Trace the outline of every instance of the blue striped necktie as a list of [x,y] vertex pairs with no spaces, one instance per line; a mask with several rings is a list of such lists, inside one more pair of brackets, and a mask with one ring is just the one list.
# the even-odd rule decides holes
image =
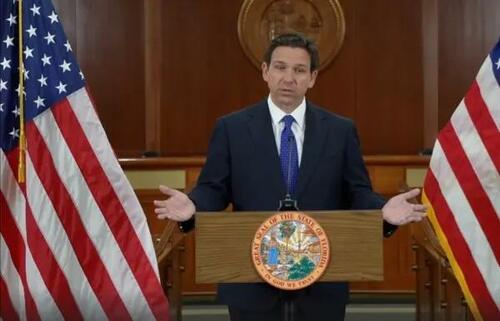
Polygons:
[[285,183],[287,187],[287,193],[293,196],[295,193],[299,167],[298,162],[298,154],[296,140],[291,128],[295,120],[292,115],[287,115],[282,118],[281,122],[284,122],[285,126],[281,134],[280,158],[282,175]]

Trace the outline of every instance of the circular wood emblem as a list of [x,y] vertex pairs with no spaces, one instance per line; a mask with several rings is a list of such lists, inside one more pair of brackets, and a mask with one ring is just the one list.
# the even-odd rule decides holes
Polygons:
[[252,245],[252,259],[255,267],[260,276],[268,283],[273,286],[285,290],[297,290],[307,287],[319,279],[327,267],[330,257],[329,241],[323,228],[311,217],[301,212],[281,212],[270,217],[260,226],[255,235]]
[[345,21],[342,9],[337,0],[245,0],[240,10],[238,21],[238,36],[244,52],[255,65],[260,68],[264,54],[272,39],[283,33],[290,32],[299,32],[314,40],[318,47],[320,58],[320,70],[328,65],[338,53],[342,45],[345,33]]

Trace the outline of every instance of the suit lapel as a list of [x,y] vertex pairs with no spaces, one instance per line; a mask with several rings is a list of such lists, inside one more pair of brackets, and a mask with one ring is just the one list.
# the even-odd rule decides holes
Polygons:
[[279,157],[272,127],[272,120],[268,109],[267,102],[262,102],[249,113],[249,117],[248,126],[253,140],[256,147],[256,158],[262,166],[262,175],[266,175],[267,180],[270,186],[270,190],[278,193],[277,196],[279,198],[284,196],[286,192],[286,187],[281,174],[281,167]]
[[312,175],[318,161],[319,161],[322,149],[323,149],[327,134],[326,132],[327,128],[322,122],[323,119],[319,113],[308,103],[305,116],[305,134],[302,154],[297,185],[296,199],[298,199],[304,191],[309,180]]

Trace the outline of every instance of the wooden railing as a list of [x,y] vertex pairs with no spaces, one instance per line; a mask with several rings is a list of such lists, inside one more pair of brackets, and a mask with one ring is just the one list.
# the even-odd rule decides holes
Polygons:
[[157,259],[161,283],[164,292],[167,296],[169,301],[169,309],[171,320],[182,320],[181,308],[182,304],[181,299],[181,285],[182,287],[180,268],[180,244],[184,236],[178,232],[176,223],[172,221],[168,222],[163,231],[160,235],[154,234],[152,236]]
[[429,222],[425,220],[420,224],[412,226],[413,243],[412,248],[415,253],[415,264],[412,269],[416,272],[417,288],[416,286],[417,302],[417,321],[473,321],[474,319],[466,303],[459,285],[454,276],[449,262],[442,248],[439,243]]

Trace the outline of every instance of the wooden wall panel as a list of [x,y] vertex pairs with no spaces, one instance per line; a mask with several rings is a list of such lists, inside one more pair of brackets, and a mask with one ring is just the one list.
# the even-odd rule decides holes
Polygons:
[[444,0],[438,2],[439,6],[439,80],[438,84],[439,102],[439,128],[444,126],[470,86],[487,54],[488,54],[500,37],[500,0],[484,0],[468,1]]
[[245,57],[240,47],[236,31],[238,13],[242,2],[231,0],[219,0],[216,6],[212,1],[163,1],[163,56],[162,113],[163,124],[162,133],[162,155],[193,155],[205,153],[210,135],[217,117],[236,110],[263,97],[266,92],[266,88],[261,80],[260,73]]
[[422,83],[421,18],[420,1],[408,0],[395,1],[391,0],[379,0],[376,5],[366,5],[367,1],[358,1],[356,11],[356,46],[354,67],[356,75],[356,115],[355,119],[359,130],[364,154],[416,154],[422,148]]
[[356,19],[358,0],[348,0],[346,1],[340,1],[344,13],[346,26],[344,42],[337,56],[330,64],[320,71],[315,85],[308,93],[308,98],[312,101],[339,114],[354,120],[356,116],[356,107],[355,105],[357,92],[356,89],[357,75],[354,68],[356,61],[357,40]]
[[76,0],[53,0],[52,2],[57,13],[59,17],[59,21],[63,24],[66,35],[72,47],[74,53],[78,52],[77,48],[76,32],[77,28],[76,9]]
[[126,0],[86,1],[78,0],[54,1],[81,68],[85,76],[97,110],[113,146],[120,156],[140,156],[145,149],[145,106],[144,29],[144,5],[142,1]]
[[86,76],[101,119],[114,148],[119,151],[121,155],[134,155],[139,156],[145,149],[145,121],[144,106],[145,102],[144,73],[144,1],[129,0],[84,1],[79,0],[77,9],[78,25],[79,62]]
[[[265,98],[268,90],[259,70],[253,66],[243,53],[237,35],[237,18],[243,0],[220,0],[215,2],[199,0],[143,0],[108,0],[96,1],[74,0],[53,0],[56,6],[85,75],[97,108],[112,144],[120,157],[139,156],[146,150],[158,150],[162,156],[204,155],[216,118]],[[431,147],[437,130],[446,122],[468,87],[484,57],[498,37],[500,26],[500,2],[496,0],[459,1],[451,0],[340,0],[346,20],[345,42],[337,58],[321,72],[316,85],[307,96],[314,102],[342,115],[354,119],[358,127],[364,154],[416,154],[422,147]]]
[[161,142],[160,128],[161,124],[161,109],[162,59],[162,38],[161,34],[162,18],[162,0],[149,0],[144,3],[145,37],[145,107],[144,105],[146,126],[145,139],[145,146],[148,152],[159,151]]
[[[422,144],[421,98],[422,84],[420,37],[420,3],[410,0],[398,1],[395,10],[387,10],[388,5],[394,7],[394,1],[382,0],[368,2],[357,0],[341,0],[346,19],[346,36],[345,43],[337,59],[320,73],[318,81],[309,96],[312,101],[330,110],[354,119],[358,124],[365,153],[377,154],[386,153],[400,154],[417,153]],[[250,64],[239,44],[236,30],[238,14],[242,1],[220,0],[219,7],[205,1],[172,1],[164,2],[163,38],[164,52],[162,101],[163,137],[176,137],[176,139],[162,139],[161,151],[163,155],[205,154],[207,147],[207,141],[217,117],[236,110],[265,98],[267,90],[258,70]],[[394,135],[396,125],[402,133]]]
[[415,277],[414,273],[411,269],[413,262],[413,253],[411,249],[411,234],[409,226],[399,227],[397,232],[388,239],[383,240],[384,263],[383,261],[384,281],[356,282],[351,282],[350,287],[351,291],[356,292],[403,293],[413,293],[415,290]]

